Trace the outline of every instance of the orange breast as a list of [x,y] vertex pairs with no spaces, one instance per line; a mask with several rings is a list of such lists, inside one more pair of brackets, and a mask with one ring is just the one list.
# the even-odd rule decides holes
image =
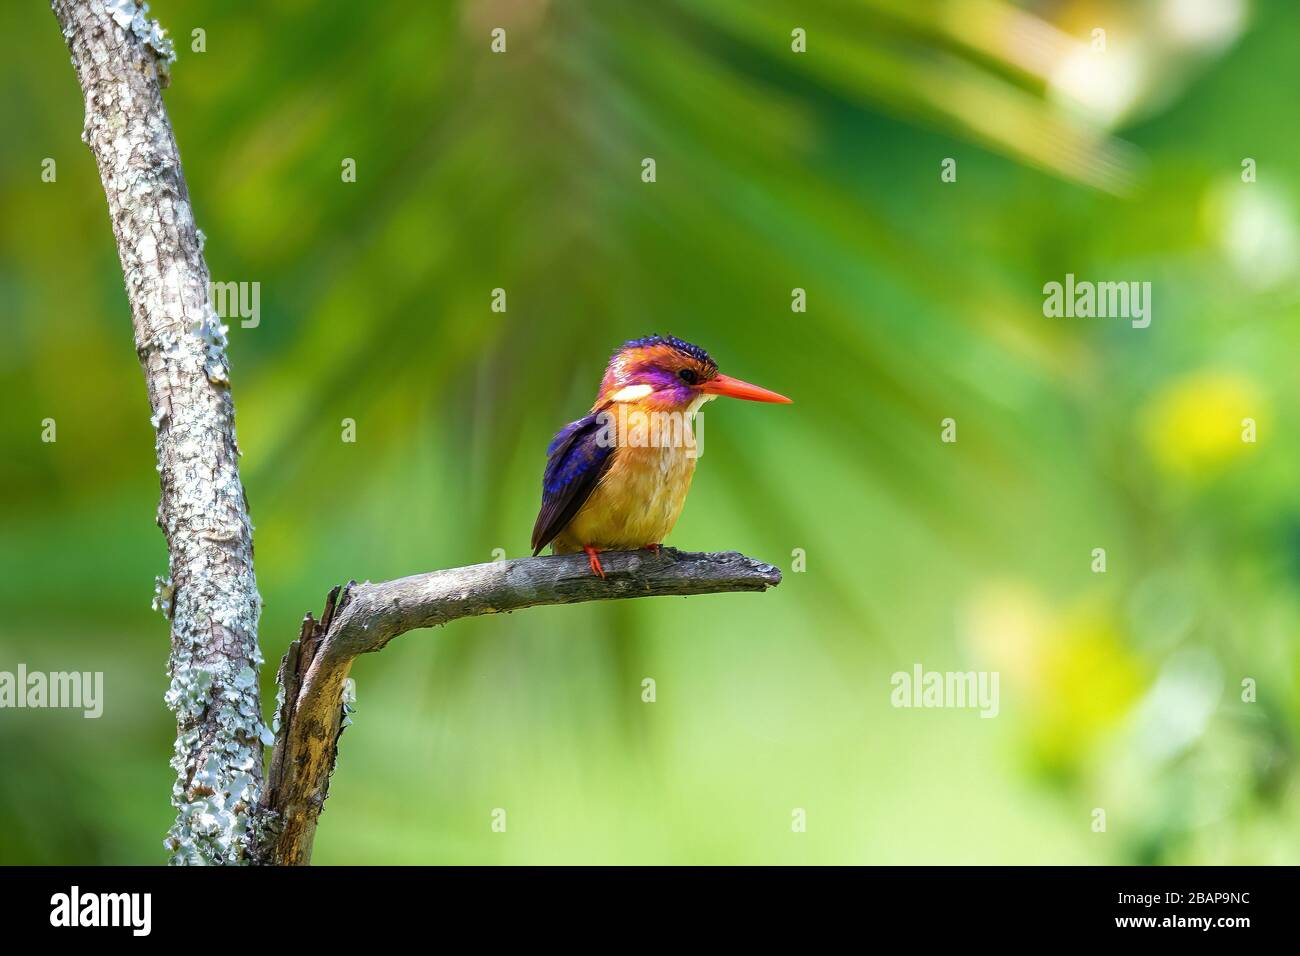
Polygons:
[[553,553],[577,552],[585,545],[612,550],[629,550],[663,542],[678,520],[694,473],[696,456],[686,447],[624,447],[615,448],[611,463],[594,491],[572,520],[554,540]]

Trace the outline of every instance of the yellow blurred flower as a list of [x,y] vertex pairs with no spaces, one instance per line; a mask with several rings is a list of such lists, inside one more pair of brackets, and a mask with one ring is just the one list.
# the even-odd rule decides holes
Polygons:
[[1008,700],[1020,707],[1033,755],[1047,767],[1068,772],[1079,768],[1137,704],[1148,682],[1145,663],[1127,646],[1115,611],[1099,599],[1085,600],[1066,608],[1053,608],[1038,594],[1024,585],[1001,582],[983,587],[967,606],[963,624],[967,641],[980,660],[1004,674]]
[[1069,612],[1047,639],[1041,663],[1040,680],[1032,692],[1040,707],[1034,737],[1040,756],[1053,765],[1069,767],[1086,758],[1094,745],[1108,732],[1115,728],[1137,703],[1147,682],[1141,660],[1125,645],[1113,614],[1097,608],[1085,608]]
[[1205,370],[1187,375],[1168,383],[1156,394],[1141,421],[1142,437],[1155,462],[1167,473],[1187,477],[1202,477],[1218,472],[1251,449],[1258,421],[1265,411],[1261,397],[1252,383],[1241,375]]

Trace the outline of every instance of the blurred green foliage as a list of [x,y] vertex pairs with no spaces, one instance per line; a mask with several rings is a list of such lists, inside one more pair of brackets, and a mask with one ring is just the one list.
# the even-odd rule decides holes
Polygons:
[[[724,370],[794,396],[794,406],[710,405],[704,458],[672,545],[741,550],[790,569],[797,548],[808,564],[773,593],[539,609],[412,634],[354,668],[359,700],[317,839],[316,862],[1300,863],[1298,394],[1300,131],[1293,122],[1300,6],[1283,2],[794,2],[232,4],[159,0],[153,6],[180,51],[166,96],[214,280],[261,283],[261,325],[231,328],[234,391],[262,596],[263,689],[269,711],[275,661],[332,584],[525,554],[548,437],[587,408],[608,352],[627,337],[669,331],[709,348]],[[0,711],[0,863],[158,862],[171,816],[165,622],[149,608],[154,576],[165,572],[149,416],[102,189],[79,134],[83,107],[54,18],[39,4],[7,4],[0,55],[7,96],[0,100],[0,302],[7,334],[1,357],[0,669],[104,670],[108,703],[99,721],[60,711]],[[1154,283],[1153,323],[1043,317],[1042,286],[1065,276]],[[925,669],[1000,672],[1000,715],[890,707],[891,673]],[[507,29],[508,53],[489,53],[489,31]],[[1258,420],[1258,442],[1240,441],[1242,417]],[[807,289],[807,313],[790,311],[792,288]],[[942,419],[957,420],[958,442],[939,441]],[[657,182],[641,182],[641,158],[656,158]],[[791,833],[792,809],[807,809],[807,833]],[[496,287],[508,291],[507,313],[488,310]],[[489,828],[496,807],[509,812],[506,835]],[[357,443],[340,441],[342,419],[356,419]],[[57,421],[57,443],[39,441],[44,418]],[[791,51],[792,28],[806,30],[807,53]],[[1258,162],[1258,182],[1241,182],[1245,157]]]

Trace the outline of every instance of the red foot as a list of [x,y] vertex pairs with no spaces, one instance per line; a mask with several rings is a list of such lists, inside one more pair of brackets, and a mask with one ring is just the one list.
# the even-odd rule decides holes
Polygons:
[[584,546],[583,551],[587,554],[592,572],[603,579],[605,575],[599,559],[599,549],[592,546]]
[[656,557],[659,557],[662,544],[660,543],[652,543],[645,545],[645,548],[651,550]]

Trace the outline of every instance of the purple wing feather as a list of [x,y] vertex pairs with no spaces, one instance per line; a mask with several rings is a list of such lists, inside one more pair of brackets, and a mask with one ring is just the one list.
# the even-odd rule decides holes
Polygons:
[[557,433],[547,449],[547,463],[543,477],[542,504],[532,534],[533,554],[538,554],[572,519],[589,497],[612,459],[613,443],[599,440],[603,424],[599,413],[594,413],[567,425]]

